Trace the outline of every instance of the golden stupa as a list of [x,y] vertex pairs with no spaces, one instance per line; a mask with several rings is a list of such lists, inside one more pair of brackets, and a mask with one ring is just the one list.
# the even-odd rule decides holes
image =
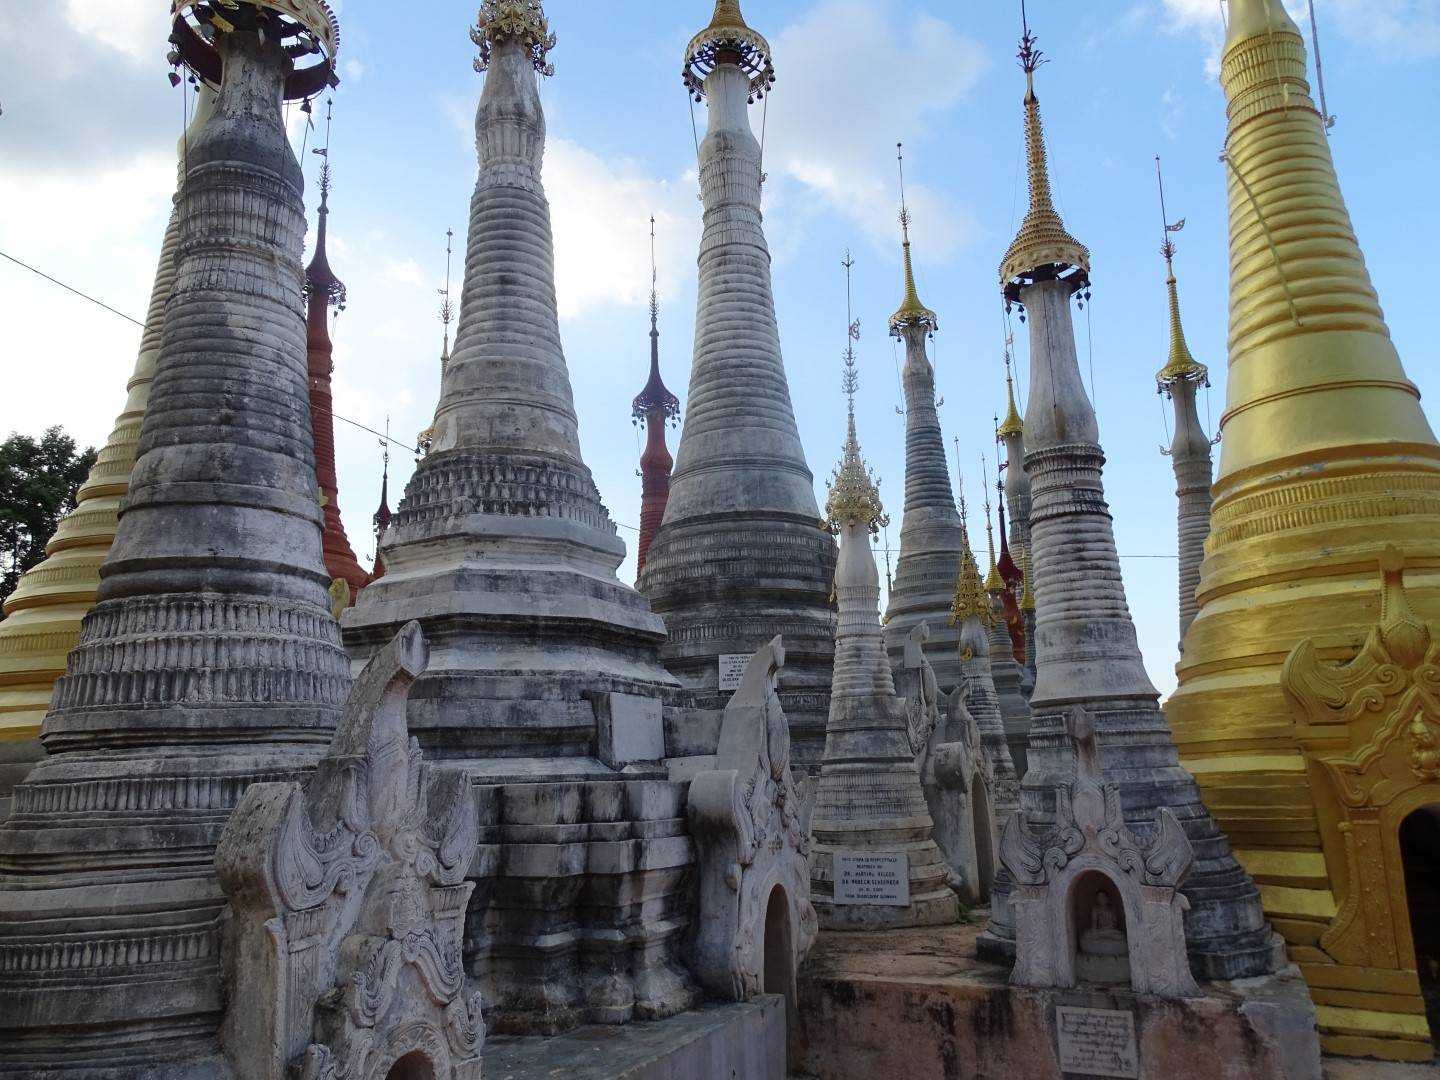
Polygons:
[[1303,39],[1279,0],[1233,0],[1221,70],[1229,121],[1224,157],[1230,209],[1231,287],[1228,403],[1211,530],[1198,589],[1199,612],[1184,641],[1178,688],[1166,708],[1185,765],[1200,783],[1208,807],[1261,889],[1265,910],[1305,974],[1316,1002],[1323,1047],[1333,1053],[1429,1062],[1434,1054],[1418,974],[1440,958],[1418,954],[1412,927],[1436,925],[1435,892],[1422,899],[1419,839],[1440,837],[1440,585],[1440,450],[1392,343],[1339,189],[1323,121],[1310,96]]
[[[0,623],[0,743],[10,744],[0,761],[21,760],[39,755],[38,747],[27,749],[12,745],[37,740],[56,678],[64,672],[67,654],[77,643],[82,620],[96,600],[100,569],[115,537],[121,500],[127,491],[158,356],[166,303],[175,280],[175,256],[179,241],[178,211],[172,211],[164,238],[136,364],[127,385],[127,399],[114,428],[77,495],[77,506],[63,519],[47,547],[47,558],[25,574],[4,604],[5,620]],[[188,135],[193,137],[213,106],[213,91],[202,87]],[[184,139],[179,142],[183,176]]]

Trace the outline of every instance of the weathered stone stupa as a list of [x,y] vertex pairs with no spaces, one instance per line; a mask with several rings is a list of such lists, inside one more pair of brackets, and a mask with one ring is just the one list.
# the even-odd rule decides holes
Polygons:
[[217,18],[203,5],[182,4],[175,20],[177,49],[198,75],[219,85],[213,113],[189,142],[171,292],[137,458],[97,596],[55,692],[42,735],[48,755],[17,790],[14,814],[0,831],[0,1076],[211,1077],[223,999],[219,966],[222,896],[213,865],[214,848],[227,817],[248,784],[301,778],[324,751],[350,679],[337,628],[329,613],[308,403],[302,299],[303,179],[281,124],[281,96],[311,96],[330,80],[338,28],[325,5],[309,0],[279,9],[242,2]]
[[1162,187],[1162,221],[1166,221],[1162,253],[1166,264],[1170,338],[1167,362],[1156,375],[1158,391],[1171,399],[1174,413],[1174,432],[1169,452],[1176,478],[1178,506],[1177,529],[1179,562],[1178,581],[1179,628],[1181,647],[1197,609],[1196,593],[1211,516],[1212,445],[1199,420],[1196,398],[1200,389],[1209,387],[1208,368],[1195,360],[1188,347],[1181,319],[1177,282],[1173,267],[1174,245],[1169,238],[1172,228],[1164,214]]
[[66,654],[78,643],[81,621],[94,603],[100,568],[114,539],[120,507],[134,463],[159,348],[165,308],[175,277],[175,253],[179,237],[179,186],[184,180],[184,151],[208,118],[213,102],[213,92],[203,85],[197,96],[194,118],[178,144],[179,175],[173,208],[166,229],[135,367],[128,381],[125,406],[77,496],[77,505],[60,523],[47,548],[46,559],[25,574],[4,603],[6,618],[0,625],[0,821],[8,815],[13,787],[43,754],[38,736],[56,679],[64,672]]
[[360,565],[348,539],[340,514],[335,456],[333,401],[331,379],[334,370],[333,348],[328,325],[330,307],[345,308],[346,288],[329,266],[327,248],[328,199],[331,183],[328,141],[329,119],[327,115],[327,146],[323,148],[316,243],[312,259],[306,271],[307,331],[307,357],[311,415],[317,478],[323,503],[324,522],[323,547],[326,570],[333,581],[344,581],[350,603],[371,577]]
[[762,226],[760,147],[748,123],[747,104],[769,91],[774,75],[769,44],[746,25],[736,0],[717,0],[713,20],[687,46],[685,80],[688,91],[708,105],[708,131],[700,147],[700,180],[705,209],[700,251],[696,337],[687,408],[665,519],[651,547],[638,585],[665,620],[668,638],[661,655],[697,709],[722,710],[729,693],[718,690],[722,657],[741,662],[778,634],[784,637],[787,659],[778,691],[794,737],[795,758],[802,764],[818,760],[823,739],[833,658],[834,621],[828,604],[835,561],[834,541],[820,528],[811,472],[805,463],[781,355],[771,285],[770,256]]
[[1429,754],[1440,737],[1431,691],[1440,607],[1440,449],[1389,333],[1338,183],[1323,117],[1311,97],[1303,36],[1280,2],[1233,0],[1220,72],[1229,107],[1224,162],[1228,181],[1231,259],[1228,397],[1209,542],[1198,586],[1198,612],[1186,635],[1177,690],[1166,706],[1185,760],[1201,780],[1206,799],[1264,891],[1267,913],[1287,940],[1317,1002],[1322,1045],[1334,1052],[1430,1061],[1435,1050],[1420,1005],[1423,973],[1440,960],[1419,955],[1436,910],[1415,892],[1433,860],[1416,841],[1440,804],[1440,774]]
[[950,870],[933,837],[934,827],[917,772],[905,702],[897,697],[879,620],[879,576],[869,539],[886,520],[874,477],[862,458],[856,431],[854,404],[857,379],[853,346],[847,348],[844,384],[849,400],[847,439],[832,481],[826,511],[829,527],[842,535],[835,584],[839,615],[829,717],[812,828],[811,871],[812,899],[823,929],[876,929],[951,923],[958,917],[957,899],[948,885]]
[[990,633],[996,622],[994,609],[984,591],[978,567],[962,523],[962,553],[951,606],[951,621],[957,628],[958,657],[967,694],[965,704],[976,722],[985,755],[990,765],[992,780],[991,792],[997,836],[1012,813],[1018,808],[1020,775],[1014,762],[993,679],[990,660]]
[[486,77],[476,116],[479,172],[472,203],[458,330],[434,418],[432,451],[421,460],[379,545],[385,571],[343,618],[347,646],[357,658],[383,646],[411,618],[421,621],[432,650],[430,666],[410,693],[409,724],[432,756],[467,758],[477,780],[608,773],[593,757],[599,713],[614,706],[659,733],[662,697],[676,686],[656,657],[665,629],[640,595],[615,577],[625,548],[581,457],[576,414],[558,327],[550,217],[540,175],[547,127],[537,87],[555,40],[538,0],[492,0],[482,6],[474,37]]
[[[1103,455],[1094,408],[1086,395],[1077,360],[1069,301],[1089,288],[1089,252],[1067,232],[1052,203],[1034,73],[1041,57],[1026,26],[1019,57],[1028,82],[1024,105],[1031,207],[1001,265],[1000,284],[1008,302],[1022,305],[1030,330],[1030,382],[1026,421],[1026,466],[1032,485],[1032,551],[1037,601],[1037,672],[1022,801],[1030,819],[1042,825],[1054,813],[1055,788],[1075,768],[1064,716],[1078,704],[1092,716],[1105,772],[1121,786],[1127,825],[1145,836],[1162,806],[1174,811],[1195,850],[1195,867],[1184,888],[1190,903],[1186,937],[1196,975],[1214,980],[1272,972],[1281,959],[1276,938],[1261,914],[1258,890],[1231,853],[1228,842],[1202,805],[1194,780],[1181,767],[1154,688],[1145,670],[1128,608],[1102,481]],[[992,921],[991,934],[1003,938],[1008,931]]]
[[901,306],[890,319],[890,334],[904,343],[906,356],[902,372],[906,426],[905,502],[896,575],[889,595],[885,635],[892,670],[901,663],[909,633],[917,624],[926,623],[931,633],[923,647],[943,693],[948,695],[959,682],[957,639],[947,618],[960,560],[962,541],[936,405],[935,368],[926,353],[926,340],[938,330],[938,316],[920,301],[914,279],[909,232],[910,216],[902,201],[901,217],[905,292]]
[[654,217],[651,222],[652,268],[652,288],[650,296],[650,360],[649,377],[641,393],[632,401],[632,418],[637,424],[643,421],[646,429],[646,443],[640,459],[642,494],[640,529],[637,547],[637,578],[643,572],[649,549],[663,519],[669,498],[673,460],[666,444],[666,426],[679,420],[680,402],[666,386],[660,373],[658,315],[659,307],[654,245]]

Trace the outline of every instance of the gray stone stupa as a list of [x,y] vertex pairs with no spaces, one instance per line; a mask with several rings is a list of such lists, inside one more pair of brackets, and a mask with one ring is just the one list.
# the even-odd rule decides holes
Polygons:
[[136,462],[98,594],[55,692],[41,735],[48,755],[17,789],[14,814],[0,832],[0,1076],[175,1080],[218,1077],[216,1032],[224,1005],[220,967],[222,894],[213,865],[215,848],[228,815],[252,782],[301,780],[325,750],[351,679],[329,604],[309,411],[303,302],[303,179],[281,122],[281,97],[308,97],[330,82],[337,30],[327,7],[309,0],[292,15],[241,2],[219,18],[198,5],[180,4],[173,39],[186,64],[219,87],[211,116],[188,146],[188,170],[180,196],[177,265]]
[[750,127],[746,106],[769,91],[774,75],[768,42],[746,25],[736,0],[718,0],[711,24],[691,41],[686,54],[685,80],[688,91],[708,105],[708,129],[699,151],[704,223],[698,262],[698,310],[686,419],[678,449],[667,508],[638,583],[666,624],[663,663],[683,683],[690,706],[719,713],[730,696],[718,686],[722,657],[742,668],[748,657],[778,634],[785,642],[787,662],[780,676],[779,696],[791,726],[796,762],[814,764],[823,743],[834,651],[834,621],[828,602],[835,563],[835,543],[820,527],[820,512],[799,436],[781,355],[771,282],[770,255],[762,225],[760,147]]
[[430,665],[410,693],[409,724],[432,758],[465,759],[478,782],[608,775],[617,761],[596,739],[611,720],[642,737],[638,758],[661,758],[661,699],[677,685],[656,657],[665,629],[642,596],[615,576],[626,551],[580,452],[576,412],[558,328],[550,215],[540,177],[546,130],[537,79],[554,71],[547,58],[555,40],[539,2],[482,5],[474,36],[486,76],[475,120],[479,171],[472,201],[458,329],[431,431],[432,442],[379,546],[386,574],[367,588],[344,618],[345,644],[357,659],[383,647],[408,620],[420,620],[431,649]]
[[853,347],[847,348],[844,387],[849,398],[847,439],[832,481],[826,510],[829,526],[842,535],[835,584],[839,611],[834,672],[826,737],[812,827],[811,872],[812,900],[823,929],[879,929],[952,923],[958,916],[957,900],[948,883],[952,873],[933,837],[934,827],[917,770],[906,703],[896,695],[879,619],[879,575],[869,539],[886,520],[875,480],[862,458],[856,431],[854,402],[857,380]]
[[[1037,667],[1028,766],[1022,785],[1022,804],[1031,822],[1042,829],[1054,820],[1056,787],[1074,775],[1074,761],[1064,719],[1078,704],[1092,717],[1105,777],[1119,785],[1127,827],[1148,838],[1161,808],[1174,812],[1195,851],[1195,865],[1183,888],[1190,905],[1185,931],[1195,975],[1210,979],[1230,979],[1272,972],[1284,958],[1283,946],[1263,917],[1257,887],[1233,856],[1227,840],[1202,803],[1194,779],[1180,766],[1174,742],[1143,663],[1128,607],[1102,480],[1103,457],[1095,412],[1085,391],[1077,360],[1070,303],[1089,296],[1089,252],[1066,231],[1051,198],[1034,75],[1040,56],[1026,27],[1020,55],[1027,78],[1025,113],[1031,207],[1002,263],[999,281],[1008,303],[1021,305],[1030,327],[1030,382],[1026,421],[1026,466],[1032,485],[1033,568],[1037,601]],[[1014,934],[995,911],[985,948]]]
[[905,500],[897,567],[888,602],[885,635],[892,670],[901,662],[911,629],[924,622],[931,632],[924,648],[942,692],[948,695],[960,682],[956,631],[947,620],[962,547],[961,524],[956,509],[936,405],[935,368],[927,355],[926,340],[938,330],[938,316],[920,301],[914,279],[909,232],[910,216],[902,201],[901,217],[905,292],[902,304],[890,320],[890,334],[906,345],[902,380],[905,399]]

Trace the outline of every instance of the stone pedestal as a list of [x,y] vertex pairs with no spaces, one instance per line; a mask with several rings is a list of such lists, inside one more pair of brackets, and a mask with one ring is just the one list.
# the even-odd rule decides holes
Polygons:
[[909,1080],[1008,1077],[1036,1080],[1109,1076],[1153,1080],[1321,1080],[1321,1065],[1314,1008],[1294,966],[1269,976],[1209,984],[1201,997],[1174,1001],[1115,988],[1037,989],[1009,985],[1005,968],[978,961],[973,950],[980,924],[869,933],[825,933],[800,976],[801,1058],[795,1071],[819,1080],[893,1076],[898,1061]]

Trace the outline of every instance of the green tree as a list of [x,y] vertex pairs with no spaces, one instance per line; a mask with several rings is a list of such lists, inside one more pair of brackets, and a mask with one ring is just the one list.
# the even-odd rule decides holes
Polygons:
[[0,599],[13,592],[21,575],[44,558],[46,546],[64,515],[75,507],[77,492],[98,457],[94,447],[78,452],[75,440],[57,426],[49,428],[38,440],[28,435],[13,434],[0,445]]

